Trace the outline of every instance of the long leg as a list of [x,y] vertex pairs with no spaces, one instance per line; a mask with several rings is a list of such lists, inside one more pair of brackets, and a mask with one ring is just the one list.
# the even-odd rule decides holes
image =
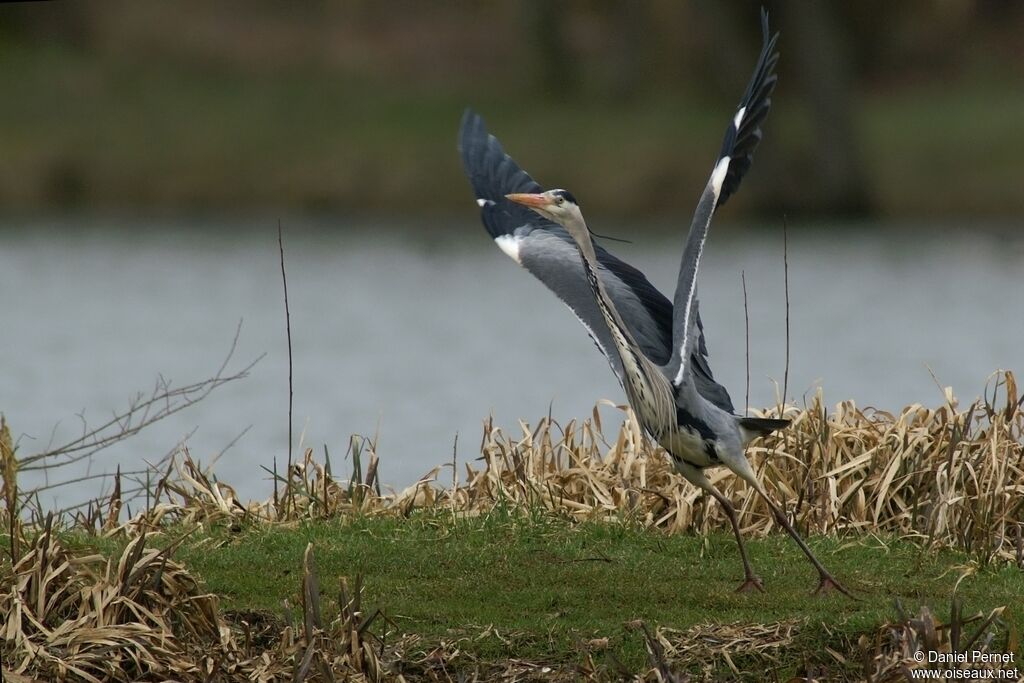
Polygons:
[[731,523],[744,567],[745,579],[736,592],[750,592],[754,590],[764,592],[763,582],[754,572],[750,564],[734,507],[730,500],[711,486],[707,491],[719,502],[725,511]]
[[777,522],[782,526],[798,545],[819,573],[819,586],[815,589],[814,594],[826,594],[832,590],[836,590],[851,598],[855,598],[820,562],[795,529],[790,523],[785,514],[769,497],[761,487],[757,485],[757,490],[771,510]]
[[790,523],[783,512],[772,500],[761,485],[745,457],[725,463],[736,474],[754,488],[765,501],[777,522],[782,526],[798,545],[819,573],[819,584],[813,593],[818,594],[825,594],[833,590],[837,590],[847,596],[855,599],[853,595],[823,566]]
[[725,511],[731,523],[744,567],[745,579],[736,592],[749,592],[755,590],[764,592],[763,582],[754,572],[750,564],[734,507],[729,499],[719,492],[707,478],[701,470],[683,461],[676,461],[676,466],[679,472],[689,481],[716,499]]

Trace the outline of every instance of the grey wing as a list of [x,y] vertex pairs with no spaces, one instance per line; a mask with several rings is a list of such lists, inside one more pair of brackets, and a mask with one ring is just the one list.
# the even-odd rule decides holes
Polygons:
[[[488,133],[481,117],[468,109],[463,117],[459,141],[464,170],[470,181],[486,229],[501,249],[540,280],[570,308],[586,329],[621,381],[622,375],[621,362],[588,284],[580,257],[572,239],[564,229],[523,206],[504,199],[506,194],[517,192],[542,193],[542,188],[505,153],[497,139]],[[645,354],[662,364],[669,357],[671,308],[669,302],[637,271],[598,247],[599,275],[627,325]]]
[[673,352],[664,369],[676,387],[683,383],[691,368],[687,361],[693,354],[693,350],[703,342],[703,336],[697,323],[696,279],[703,248],[714,211],[734,193],[751,165],[754,152],[762,136],[761,125],[771,106],[771,96],[777,81],[774,71],[778,58],[775,46],[779,35],[769,36],[767,12],[762,11],[763,46],[752,77],[726,132],[721,150],[709,180],[698,203],[684,250],[673,304],[672,343]]
[[[574,312],[622,382],[621,363],[604,320],[600,314],[586,278],[581,259],[572,239],[564,229],[520,205],[507,201],[504,195],[515,192],[542,192],[542,188],[504,152],[498,140],[487,132],[481,117],[467,109],[462,121],[459,145],[465,172],[471,183],[486,229],[501,249],[540,280]],[[599,266],[599,276],[627,326],[646,356],[659,366],[665,364],[670,356],[672,308],[667,298],[651,284],[641,272],[617,258],[599,245],[595,245]],[[694,353],[693,364],[699,392],[725,410],[733,409],[726,389],[714,381],[706,356],[702,330],[699,344]]]
[[698,392],[704,398],[728,413],[734,413],[735,411],[729,394],[725,387],[715,381],[708,360],[708,353],[698,305],[695,301],[694,313],[698,339],[698,343],[691,353],[690,363]]

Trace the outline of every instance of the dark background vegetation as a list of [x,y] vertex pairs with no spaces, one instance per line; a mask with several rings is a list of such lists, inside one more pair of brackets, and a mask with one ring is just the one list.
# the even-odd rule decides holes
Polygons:
[[[760,46],[758,3],[709,0],[462,2],[110,0],[103,2],[24,3],[0,7],[0,151],[0,205],[12,212],[93,211],[249,212],[285,207],[298,211],[444,215],[463,208],[469,197],[455,150],[456,129],[464,106],[477,107],[513,154],[545,185],[571,187],[587,206],[612,214],[663,215],[691,208],[710,167],[724,126],[745,85]],[[975,218],[1004,219],[1024,213],[1021,155],[1024,144],[1024,3],[995,0],[906,1],[867,0],[859,2],[769,2],[773,27],[781,31],[780,84],[756,164],[757,180],[736,197],[733,217],[775,210],[801,215],[944,220],[963,226]]]

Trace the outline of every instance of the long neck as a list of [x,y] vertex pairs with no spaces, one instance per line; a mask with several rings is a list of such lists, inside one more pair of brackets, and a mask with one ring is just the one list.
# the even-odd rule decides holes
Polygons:
[[632,355],[632,349],[638,348],[635,340],[623,321],[614,303],[608,295],[603,283],[598,275],[597,257],[589,231],[583,218],[573,216],[568,219],[573,224],[565,226],[573,237],[582,260],[588,281],[600,310],[612,334],[612,338],[624,363],[626,354]]
[[586,275],[598,306],[611,334],[623,367],[623,385],[630,403],[642,425],[659,441],[677,428],[674,394],[667,380],[640,350],[633,336],[623,321],[597,273],[596,253],[585,222],[581,217],[569,219],[575,222],[565,226],[573,237],[581,256]]

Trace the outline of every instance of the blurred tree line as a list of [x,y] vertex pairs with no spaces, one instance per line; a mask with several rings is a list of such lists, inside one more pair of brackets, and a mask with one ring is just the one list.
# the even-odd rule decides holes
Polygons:
[[[760,48],[759,3],[710,0],[522,0],[506,3],[483,2],[207,0],[110,0],[103,2],[24,3],[0,7],[0,75],[10,99],[0,111],[0,142],[9,161],[0,172],[0,202],[14,209],[146,208],[251,210],[275,204],[320,210],[450,211],[464,205],[466,190],[453,149],[456,124],[465,104],[479,108],[515,156],[543,182],[590,189],[599,208],[613,212],[671,212],[691,205]],[[739,210],[856,216],[1019,215],[1024,207],[1019,187],[1024,134],[1019,123],[1024,112],[1024,3],[984,0],[821,2],[767,2],[773,29],[781,31],[780,86],[755,168],[766,167],[738,198]]]

